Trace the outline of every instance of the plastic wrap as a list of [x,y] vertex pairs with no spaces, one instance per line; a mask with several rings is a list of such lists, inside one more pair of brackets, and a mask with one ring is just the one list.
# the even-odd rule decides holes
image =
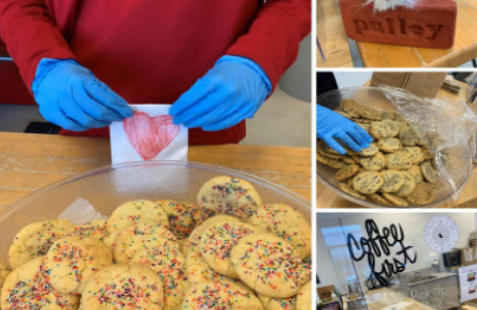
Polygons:
[[403,119],[409,123],[411,127],[417,131],[421,140],[426,148],[434,154],[434,165],[438,173],[440,182],[453,193],[452,197],[455,201],[458,196],[458,191],[462,188],[461,184],[467,180],[472,166],[472,159],[476,158],[475,144],[477,125],[477,117],[465,102],[453,102],[449,100],[431,99],[427,98],[422,99],[403,89],[380,85],[379,90],[384,94],[397,110]]

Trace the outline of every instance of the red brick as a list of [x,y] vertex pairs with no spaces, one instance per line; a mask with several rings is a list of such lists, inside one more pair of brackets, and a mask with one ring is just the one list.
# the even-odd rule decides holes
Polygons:
[[374,12],[372,5],[366,5],[367,0],[340,0],[340,4],[343,20],[347,35],[351,38],[357,41],[432,48],[451,48],[454,43],[456,24],[457,10],[457,6],[455,2],[451,0],[418,0],[416,5],[412,8],[401,7],[383,12]]

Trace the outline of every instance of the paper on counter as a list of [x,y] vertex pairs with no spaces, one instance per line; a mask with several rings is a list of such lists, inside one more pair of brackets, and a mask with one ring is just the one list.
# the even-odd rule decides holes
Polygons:
[[111,148],[112,164],[118,164],[126,162],[131,162],[153,160],[187,160],[188,144],[188,129],[182,126],[172,124],[172,119],[169,115],[169,109],[171,105],[147,104],[131,105],[134,111],[134,116],[121,122],[115,122],[110,125]]
[[79,198],[74,202],[58,216],[59,219],[63,219],[68,220],[77,225],[81,225],[96,220],[107,219],[108,217],[101,214],[85,199]]
[[464,261],[467,262],[471,262],[473,260],[472,253],[472,248],[466,248],[468,249],[464,249]]

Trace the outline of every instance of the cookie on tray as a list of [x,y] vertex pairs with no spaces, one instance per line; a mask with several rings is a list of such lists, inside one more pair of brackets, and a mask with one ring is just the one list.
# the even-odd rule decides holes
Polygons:
[[431,162],[429,160],[425,160],[420,166],[422,174],[425,180],[430,183],[435,184],[437,180],[437,172],[432,166]]
[[105,244],[97,239],[89,237],[70,236],[58,240],[53,244],[46,255],[45,266],[50,278],[50,282],[54,289],[60,293],[65,294],[72,294],[79,295],[87,282],[97,271],[105,267],[113,264],[113,258],[111,252]]
[[[296,309],[296,298],[295,296],[287,298],[278,298],[270,297],[259,294],[258,293],[258,297],[262,303],[265,309],[266,310],[292,310]],[[310,304],[311,306],[311,302],[310,300]]]
[[170,229],[178,239],[186,239],[190,234],[193,230],[196,225],[196,221],[200,222],[202,216],[199,208],[191,204],[180,204],[172,200],[160,200],[156,202],[167,214],[169,219],[169,223]]
[[138,309],[161,310],[163,306],[163,288],[160,278],[152,271],[144,267],[116,264],[102,269],[91,278],[86,285],[81,298],[81,306],[80,310],[119,309]]
[[90,237],[95,238],[101,241],[103,241],[107,238],[108,234],[106,228],[106,220],[96,220],[76,227],[71,235],[83,237]]
[[[6,278],[0,294],[1,298],[0,308],[3,310],[19,310],[42,309],[52,309],[73,310],[78,309],[79,303],[79,296],[66,294],[62,294],[53,289],[48,278],[48,272],[44,266],[45,256],[40,256],[22,265],[11,272]],[[52,305],[56,305],[53,309]]]
[[37,257],[45,255],[52,244],[57,240],[70,234],[74,231],[75,225],[69,221],[61,219],[53,219],[35,222],[24,227],[18,232],[9,248],[9,263],[13,270],[25,263]]
[[114,210],[112,214],[106,223],[106,229],[109,234],[139,223],[156,223],[168,226],[169,224],[168,216],[164,210],[154,202],[147,200],[136,200],[134,201],[126,202]]
[[303,214],[299,211],[286,204],[267,204],[260,207],[253,216],[249,219],[248,223],[262,228],[267,232],[274,234],[291,243],[302,259],[303,259],[311,255],[311,250],[312,244],[311,237],[312,233],[310,225]]
[[219,283],[209,282],[200,282],[190,288],[187,292],[182,305],[182,310],[213,309],[263,309],[261,302],[253,293],[235,284],[228,282]]
[[303,286],[298,293],[296,297],[296,310],[310,310],[311,304],[312,304],[312,300],[311,296],[312,290],[311,281],[310,281]]
[[383,179],[383,182],[380,191],[389,193],[398,191],[404,184],[405,182],[405,177],[404,173],[398,170],[390,169],[386,169],[388,170],[382,170],[380,173]]
[[206,228],[201,236],[200,247],[202,257],[213,270],[218,273],[233,278],[238,278],[232,265],[230,257],[230,252],[235,245],[244,237],[251,234],[264,232],[264,229],[249,224],[238,222],[219,221],[213,223]]
[[272,234],[266,233],[261,234],[253,234],[242,238],[232,250],[230,258],[235,271],[241,280],[259,294],[270,297],[287,298],[296,295],[303,285],[311,280],[311,269],[310,265],[306,264],[290,244],[282,239]]
[[182,251],[186,257],[190,252],[200,252],[200,246],[199,248],[201,238],[203,233],[207,228],[212,223],[224,220],[230,222],[242,222],[237,218],[232,216],[224,215],[219,215],[210,218],[206,220],[200,225],[196,227],[190,235],[187,240],[182,247]]
[[372,194],[376,192],[380,189],[383,184],[383,178],[379,172],[375,171],[364,171],[357,174],[353,179],[352,186],[354,190],[367,195]]
[[6,278],[11,271],[11,269],[8,264],[4,261],[0,259],[0,289],[1,289]]
[[219,176],[207,181],[201,188],[198,193],[197,200],[198,205],[207,217],[222,214],[234,216],[244,220],[248,219],[257,208],[262,205],[262,201],[258,193],[251,183],[247,181],[227,176]]
[[436,192],[435,184],[431,184],[426,182],[423,182],[416,185],[416,189],[407,197],[407,201],[414,204],[420,205],[424,205],[430,203],[433,199]]

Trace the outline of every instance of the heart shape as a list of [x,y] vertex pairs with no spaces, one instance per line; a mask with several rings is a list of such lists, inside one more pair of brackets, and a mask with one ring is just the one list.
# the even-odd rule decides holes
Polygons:
[[172,124],[172,117],[169,115],[160,115],[152,117],[147,114],[147,113],[135,111],[133,117],[127,119],[123,121],[123,126],[126,134],[132,146],[144,160],[149,160],[155,157],[171,144],[171,143],[180,132],[180,126]]

